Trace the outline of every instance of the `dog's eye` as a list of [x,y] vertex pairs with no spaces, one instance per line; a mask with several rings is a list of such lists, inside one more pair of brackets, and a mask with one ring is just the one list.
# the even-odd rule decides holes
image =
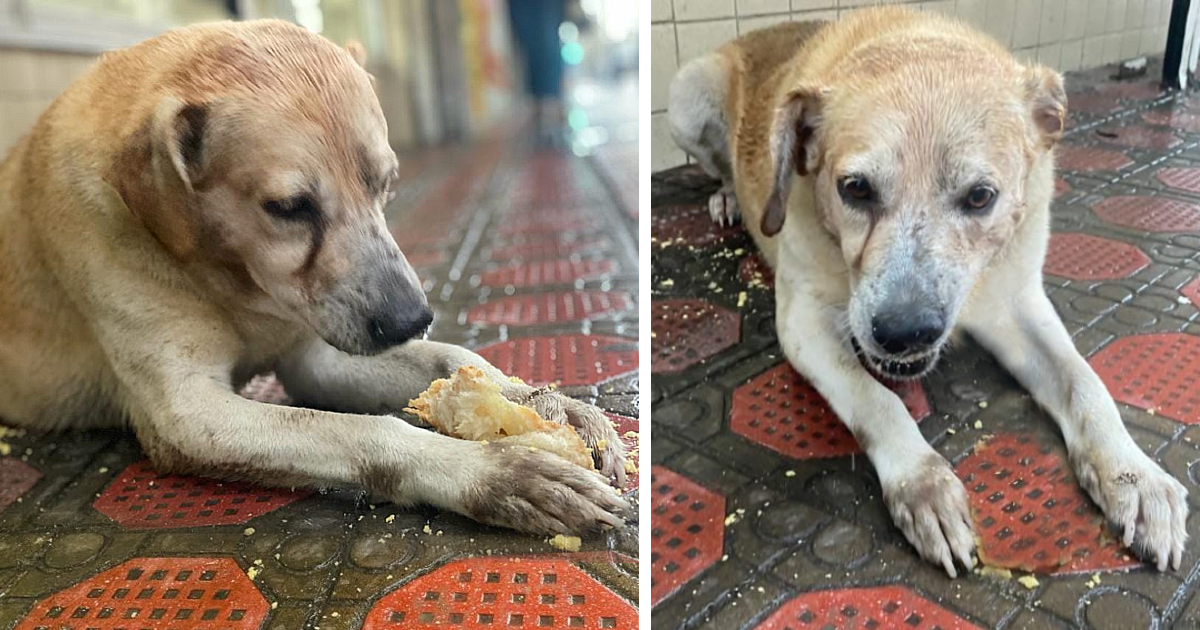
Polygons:
[[994,202],[996,196],[996,192],[992,187],[981,185],[973,188],[969,191],[963,202],[965,210],[972,213],[979,213],[988,210]]
[[311,221],[319,216],[316,200],[310,194],[301,194],[290,198],[266,201],[261,204],[264,211],[274,217],[286,220],[299,221]]
[[866,179],[859,177],[852,176],[845,177],[838,181],[838,190],[840,195],[845,202],[859,204],[874,202],[876,198],[876,194],[870,183]]

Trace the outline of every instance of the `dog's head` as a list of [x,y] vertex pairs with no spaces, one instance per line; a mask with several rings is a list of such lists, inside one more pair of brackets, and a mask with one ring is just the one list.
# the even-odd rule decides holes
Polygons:
[[843,65],[827,84],[796,86],[778,107],[773,130],[774,189],[762,218],[762,231],[769,236],[781,231],[792,172],[810,176],[824,224],[839,246],[849,274],[848,326],[853,340],[873,368],[889,377],[916,378],[931,370],[979,276],[1012,238],[1025,214],[1030,184],[1048,188],[1050,149],[1063,134],[1066,102],[1060,75],[1044,67],[1023,67],[1005,53],[951,47],[923,52],[863,51]]
[[257,301],[281,316],[304,321],[332,346],[354,354],[375,353],[421,334],[433,319],[418,278],[389,233],[382,212],[395,176],[397,160],[387,141],[387,126],[368,76],[348,52],[307,31],[281,22],[253,22],[195,34],[179,48],[177,66],[163,77],[164,90],[146,124],[132,138],[115,176],[117,188],[130,208],[177,260],[220,268],[226,276],[239,278],[243,289],[266,297]]

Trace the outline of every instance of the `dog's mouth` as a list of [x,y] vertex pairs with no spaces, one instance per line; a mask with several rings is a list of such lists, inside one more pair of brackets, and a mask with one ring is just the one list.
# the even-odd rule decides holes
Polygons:
[[927,375],[935,366],[939,357],[940,348],[935,348],[922,353],[899,357],[894,356],[884,357],[879,357],[863,349],[856,339],[852,339],[855,352],[860,356],[869,369],[881,376],[895,380],[915,380]]

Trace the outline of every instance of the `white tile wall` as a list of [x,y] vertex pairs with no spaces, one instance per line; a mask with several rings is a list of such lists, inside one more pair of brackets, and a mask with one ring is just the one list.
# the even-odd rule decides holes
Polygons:
[[[670,138],[665,115],[669,82],[679,66],[691,59],[711,51],[740,34],[787,20],[836,19],[865,6],[879,4],[906,4],[955,16],[984,30],[1011,48],[1021,59],[1040,62],[1063,71],[1086,69],[1146,54],[1161,54],[1165,43],[1171,0],[651,0],[651,42],[652,170],[659,170],[685,163],[686,157]],[[0,71],[0,96],[6,86]]]
[[85,55],[16,49],[0,49],[0,160],[14,143],[28,131],[41,113],[62,90],[91,64],[93,56]]

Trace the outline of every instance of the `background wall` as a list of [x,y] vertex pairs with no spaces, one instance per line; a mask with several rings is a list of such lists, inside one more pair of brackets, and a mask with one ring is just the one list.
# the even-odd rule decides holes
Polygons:
[[29,129],[40,114],[61,91],[90,65],[94,56],[61,52],[9,49],[0,48],[0,158]]
[[923,10],[933,10],[968,21],[1005,43],[1021,58],[1038,61],[1062,71],[1086,69],[1147,54],[1158,55],[1164,50],[1170,9],[1170,0],[948,0],[911,2],[884,2],[868,0],[651,0],[652,171],[684,164],[686,158],[669,136],[666,119],[668,85],[678,66],[695,57],[711,51],[740,34],[783,21],[821,19],[832,20],[864,6],[876,4],[904,4]]

